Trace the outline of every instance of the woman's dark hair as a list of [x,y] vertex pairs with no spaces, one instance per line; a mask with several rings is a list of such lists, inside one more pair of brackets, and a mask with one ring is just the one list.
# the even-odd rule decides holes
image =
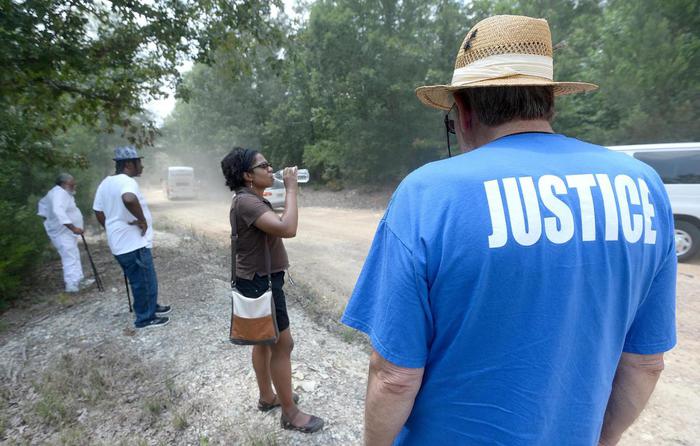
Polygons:
[[222,172],[226,181],[226,184],[232,191],[245,186],[245,181],[242,174],[251,170],[256,156],[259,152],[255,150],[238,147],[234,147],[229,154],[227,154],[221,162]]

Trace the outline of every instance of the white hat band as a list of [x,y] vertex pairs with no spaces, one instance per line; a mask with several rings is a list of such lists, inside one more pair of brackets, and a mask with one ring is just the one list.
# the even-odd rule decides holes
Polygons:
[[485,80],[496,79],[518,75],[523,75],[534,76],[551,80],[553,79],[553,61],[551,57],[538,55],[524,54],[501,54],[487,57],[476,61],[464,67],[454,70],[451,86],[456,86],[463,85]]

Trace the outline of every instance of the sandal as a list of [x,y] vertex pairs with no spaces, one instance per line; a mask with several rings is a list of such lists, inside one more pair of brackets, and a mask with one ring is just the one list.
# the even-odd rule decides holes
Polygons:
[[[257,407],[259,411],[267,412],[273,409],[282,406],[280,401],[276,394],[272,403],[268,403],[261,399],[259,399]],[[293,401],[296,405],[299,402],[300,398],[297,393],[293,393]]]
[[324,425],[324,420],[311,414],[309,421],[305,425],[301,426],[297,426],[293,424],[291,420],[287,418],[283,413],[280,420],[282,429],[298,431],[304,433],[313,433],[319,431]]

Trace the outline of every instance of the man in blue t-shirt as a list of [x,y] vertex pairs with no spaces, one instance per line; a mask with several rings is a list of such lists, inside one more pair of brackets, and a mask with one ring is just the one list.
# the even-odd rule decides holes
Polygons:
[[365,416],[365,443],[371,445],[564,445],[614,445],[643,409],[663,368],[663,353],[675,346],[675,256],[672,212],[661,181],[651,168],[625,155],[552,132],[554,96],[596,89],[592,84],[553,81],[551,38],[546,20],[515,16],[495,16],[482,21],[470,30],[459,50],[451,85],[421,87],[416,92],[423,104],[450,111],[445,120],[448,131],[454,130],[463,154],[426,165],[410,174],[397,189],[379,226],[364,267],[342,320],[345,324],[368,333],[372,342]]

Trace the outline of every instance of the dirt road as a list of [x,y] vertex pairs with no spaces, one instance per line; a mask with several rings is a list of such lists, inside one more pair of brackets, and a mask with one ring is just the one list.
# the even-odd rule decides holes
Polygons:
[[[284,240],[290,260],[290,274],[293,280],[298,280],[313,287],[314,294],[318,296],[333,314],[338,315],[342,312],[361,269],[382,212],[364,209],[344,209],[325,207],[301,207],[299,214],[299,230],[296,238]],[[225,197],[217,201],[208,200],[194,201],[168,201],[160,190],[147,190],[146,197],[155,219],[167,219],[175,224],[190,227],[197,232],[227,243],[230,233],[228,218],[230,204]]]
[[[677,305],[678,321],[678,346],[666,355],[666,369],[648,406],[638,421],[626,434],[621,444],[630,446],[647,445],[700,445],[700,423],[697,418],[700,413],[700,259],[696,258],[692,264],[679,264]],[[351,292],[371,243],[372,237],[382,213],[375,210],[322,207],[301,207],[298,237],[285,241],[290,258],[292,278],[314,289],[314,293],[336,314],[340,313]],[[155,218],[165,218],[226,242],[230,231],[227,218],[229,205],[227,201],[168,202],[159,191],[151,191],[147,197]]]

